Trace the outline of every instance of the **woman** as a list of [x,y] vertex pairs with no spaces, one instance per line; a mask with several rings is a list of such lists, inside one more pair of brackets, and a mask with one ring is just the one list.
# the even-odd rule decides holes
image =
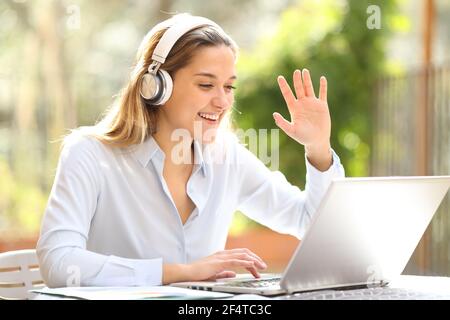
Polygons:
[[187,15],[177,15],[154,27],[144,39],[138,51],[136,65],[128,83],[121,93],[118,105],[110,110],[99,124],[75,131],[66,138],[43,221],[37,249],[42,274],[49,287],[74,286],[139,286],[222,278],[235,276],[236,269],[245,268],[256,277],[266,266],[259,256],[247,249],[223,250],[234,211],[238,209],[253,219],[277,231],[302,237],[332,178],[344,176],[344,171],[337,156],[330,147],[331,122],[326,99],[327,86],[325,78],[321,76],[319,98],[315,97],[309,71],[294,71],[295,97],[284,78],[280,76],[278,82],[291,116],[291,122],[274,112],[275,123],[287,134],[305,147],[307,170],[305,192],[290,184],[280,172],[272,172],[230,134],[222,134],[232,108],[237,47],[228,35],[212,21]]

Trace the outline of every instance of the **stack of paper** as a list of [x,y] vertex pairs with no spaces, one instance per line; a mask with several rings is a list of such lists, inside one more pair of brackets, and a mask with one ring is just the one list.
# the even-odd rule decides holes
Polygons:
[[152,299],[208,299],[218,299],[229,298],[233,296],[232,294],[217,292],[203,291],[172,287],[168,286],[153,286],[151,287],[83,287],[49,288],[45,288],[37,290],[31,290],[30,292],[49,295],[80,299],[95,300],[129,300]]

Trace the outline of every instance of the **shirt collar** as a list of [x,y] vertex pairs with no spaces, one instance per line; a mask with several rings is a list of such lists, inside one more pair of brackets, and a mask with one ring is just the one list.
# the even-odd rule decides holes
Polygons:
[[205,165],[206,163],[204,157],[204,153],[205,149],[202,144],[201,144],[195,139],[193,140],[194,150],[194,164],[195,164],[199,166],[201,171],[204,177],[206,174],[206,169]]
[[147,167],[148,164],[151,159],[157,154],[163,157],[164,157],[164,154],[152,136],[150,136],[143,142],[142,143],[131,146],[131,151],[136,159],[137,160],[138,160],[143,167]]
[[[161,160],[164,160],[165,154],[159,146],[153,136],[149,136],[145,141],[132,147],[132,152],[134,156],[140,163],[143,167],[147,167],[148,163],[153,157],[157,157]],[[206,164],[203,153],[204,153],[205,149],[195,138],[193,142],[194,146],[194,164],[199,166],[204,176],[206,175],[206,170],[205,166]]]

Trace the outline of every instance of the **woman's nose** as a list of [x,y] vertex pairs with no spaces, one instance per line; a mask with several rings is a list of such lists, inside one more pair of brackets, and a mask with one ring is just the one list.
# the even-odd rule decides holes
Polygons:
[[215,97],[213,98],[212,102],[213,106],[221,110],[228,109],[231,105],[232,103],[228,97],[222,92]]

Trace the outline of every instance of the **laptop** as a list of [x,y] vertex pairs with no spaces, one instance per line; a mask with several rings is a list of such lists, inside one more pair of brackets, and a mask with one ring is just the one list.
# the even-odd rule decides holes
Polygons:
[[173,283],[172,286],[203,290],[264,295],[270,296],[329,289],[385,286],[401,274],[448,190],[450,186],[450,176],[396,176],[390,177],[342,178],[332,181],[302,240],[290,260],[282,275],[264,274],[258,280],[249,275],[240,275],[236,278],[222,279],[215,281],[183,282]]

